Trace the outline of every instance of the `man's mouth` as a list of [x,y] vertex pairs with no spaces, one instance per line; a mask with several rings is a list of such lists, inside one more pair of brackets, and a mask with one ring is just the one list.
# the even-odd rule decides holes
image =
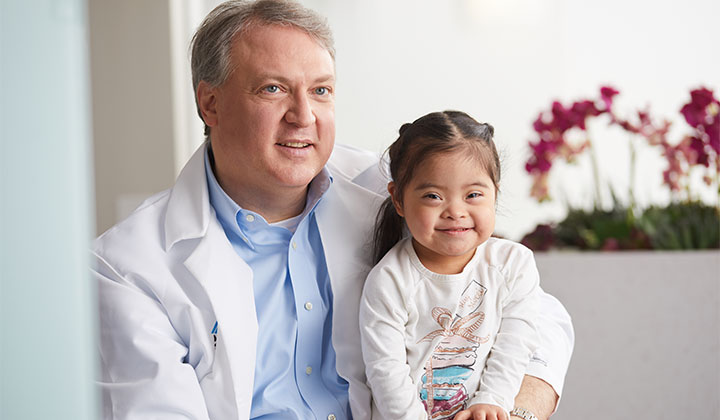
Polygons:
[[305,148],[311,146],[311,144],[310,143],[300,142],[296,142],[290,141],[292,142],[288,142],[278,143],[278,145],[285,147],[296,148],[300,149],[301,148]]

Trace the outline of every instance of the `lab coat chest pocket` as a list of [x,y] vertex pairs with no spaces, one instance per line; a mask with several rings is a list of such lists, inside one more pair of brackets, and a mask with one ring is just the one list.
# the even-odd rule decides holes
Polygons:
[[207,404],[208,411],[210,418],[215,419],[233,418],[238,416],[238,407],[232,403],[238,400],[243,401],[243,398],[238,399],[233,384],[227,349],[223,340],[219,339],[216,343],[212,345],[212,351],[206,354],[205,360],[208,362],[198,366],[197,374],[202,391]]
[[207,234],[185,261],[185,266],[205,291],[208,301],[207,310],[214,315],[215,319],[207,319],[199,333],[202,339],[196,340],[205,346],[199,350],[213,357],[206,357],[207,363],[206,372],[197,372],[208,406],[208,411],[212,411],[211,406],[224,407],[227,401],[235,401],[237,414],[231,414],[230,406],[223,409],[210,418],[242,418],[248,415],[252,399],[257,329],[257,322],[252,289],[252,272],[249,266],[241,260],[227,240],[219,224],[210,224]]

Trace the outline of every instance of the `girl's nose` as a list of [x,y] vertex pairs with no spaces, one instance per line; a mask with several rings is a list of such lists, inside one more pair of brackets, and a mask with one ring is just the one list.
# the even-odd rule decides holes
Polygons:
[[455,220],[463,218],[467,216],[467,212],[465,210],[464,206],[458,203],[449,203],[443,212],[443,217]]

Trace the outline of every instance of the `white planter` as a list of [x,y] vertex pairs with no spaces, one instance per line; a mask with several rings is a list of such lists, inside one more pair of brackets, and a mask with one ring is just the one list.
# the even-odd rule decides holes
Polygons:
[[573,318],[576,337],[576,344],[560,406],[552,420],[604,419],[720,419],[720,251],[698,251],[694,252],[626,252],[604,253],[556,252],[535,254],[543,288],[563,302]]

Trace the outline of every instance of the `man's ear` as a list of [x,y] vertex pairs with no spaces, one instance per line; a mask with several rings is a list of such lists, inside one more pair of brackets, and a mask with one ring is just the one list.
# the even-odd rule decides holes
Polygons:
[[400,217],[404,217],[404,214],[401,201],[397,195],[397,190],[395,186],[394,182],[389,182],[387,188],[396,211]]
[[206,82],[204,81],[199,81],[196,93],[198,106],[203,120],[207,126],[213,127],[217,125],[218,118],[216,106],[217,102],[216,89]]

